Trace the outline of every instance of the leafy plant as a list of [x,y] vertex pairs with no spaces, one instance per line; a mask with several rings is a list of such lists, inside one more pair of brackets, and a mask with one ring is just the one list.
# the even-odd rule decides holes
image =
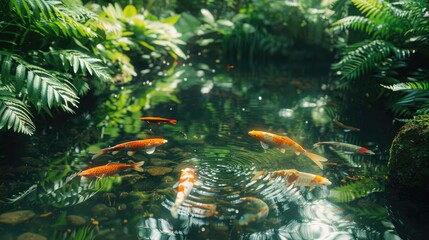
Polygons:
[[365,178],[365,179],[351,183],[347,184],[348,185],[339,186],[332,188],[328,197],[332,201],[342,203],[350,202],[356,199],[360,198],[365,197],[375,192],[380,192],[384,191],[384,185],[377,182],[369,178]]
[[[0,71],[0,129],[7,129],[31,135],[35,130],[35,126],[32,120],[31,108],[35,108],[39,114],[42,110],[51,115],[51,109],[61,109],[67,112],[71,112],[77,107],[79,95],[85,94],[89,87],[89,81],[92,77],[100,81],[111,81],[107,69],[99,59],[80,47],[84,45],[79,42],[99,37],[91,28],[85,25],[90,11],[84,11],[82,5],[75,5],[73,9],[66,7],[63,3],[43,0],[11,0],[4,6],[6,10],[0,16]],[[68,45],[67,39],[75,43],[70,50]]]
[[[422,9],[428,8],[429,2],[420,0],[416,1],[409,1],[393,2],[373,0],[352,0],[353,5],[359,10],[362,15],[345,17],[333,24],[333,31],[348,32],[349,40],[349,46],[341,47],[343,55],[340,61],[332,65],[332,69],[339,75],[342,81],[342,86],[351,84],[372,88],[372,96],[384,96],[389,98],[388,106],[396,116],[408,116],[428,112],[427,107],[429,101],[427,93],[415,92],[426,88],[427,82],[427,68],[420,64],[428,59],[424,48],[428,46],[429,30],[427,26],[429,22]],[[394,91],[400,90],[404,92],[394,94],[379,88],[376,84]],[[366,34],[359,37],[352,36],[350,32],[362,32]],[[342,5],[340,1],[336,1],[336,6]],[[360,83],[352,83],[358,79]]]

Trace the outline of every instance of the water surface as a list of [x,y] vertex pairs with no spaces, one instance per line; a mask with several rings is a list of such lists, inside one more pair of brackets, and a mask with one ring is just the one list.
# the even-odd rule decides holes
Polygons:
[[[110,96],[84,100],[82,108],[72,119],[47,119],[47,127],[39,130],[37,135],[30,139],[13,137],[2,149],[2,194],[16,199],[13,203],[3,198],[1,213],[24,209],[34,211],[35,216],[16,225],[0,223],[0,239],[12,239],[25,232],[33,232],[51,239],[63,239],[80,234],[99,239],[234,239],[399,239],[387,211],[384,190],[387,155],[394,127],[377,108],[350,94],[341,94],[334,88],[335,82],[329,79],[329,66],[325,64],[283,64],[225,69],[229,63],[214,59],[196,60],[191,59],[173,70],[160,70],[155,78],[118,89]],[[329,159],[322,171],[307,157],[288,151],[282,153],[276,148],[263,149],[258,142],[247,134],[251,130],[262,130],[290,137],[305,148]],[[116,155],[108,154],[93,160],[89,151],[107,147],[120,143],[150,137],[168,138],[168,143],[157,148],[154,154],[139,152],[132,157],[123,152]],[[125,171],[113,176],[82,182],[76,173],[87,168],[113,162],[144,161],[146,172]],[[282,169],[292,169],[324,176],[332,182],[332,186],[311,188],[290,186],[280,179],[270,179],[268,172]],[[169,212],[178,191],[173,187],[178,180],[181,168],[195,167],[198,182],[178,212],[180,218],[174,219]],[[366,147],[377,153],[372,156],[362,156],[323,147],[313,149],[313,144],[320,141],[339,141]],[[158,116],[177,119],[177,125],[163,124],[149,124],[138,119],[143,116]],[[268,216],[246,222],[247,217],[255,215],[263,206],[268,206]],[[350,131],[334,123],[334,118],[348,125],[356,127],[361,131]],[[84,226],[72,221],[70,215],[84,219]],[[244,201],[243,197],[250,197],[256,201]],[[265,171],[256,178],[255,173]]]

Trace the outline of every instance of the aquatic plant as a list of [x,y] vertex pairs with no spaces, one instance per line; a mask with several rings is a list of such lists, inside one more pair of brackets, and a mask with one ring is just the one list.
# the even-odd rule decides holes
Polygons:
[[344,203],[353,201],[356,199],[365,197],[375,192],[384,192],[384,184],[382,184],[369,178],[364,178],[363,180],[357,181],[344,185],[335,187],[331,189],[329,194],[328,199],[335,202]]
[[13,203],[26,199],[26,201],[47,206],[52,206],[60,208],[79,204],[86,201],[94,196],[99,192],[108,191],[113,187],[113,184],[122,182],[120,177],[109,177],[92,179],[85,182],[77,178],[76,178],[78,172],[70,174],[65,178],[59,178],[61,179],[47,177],[36,184],[29,187],[26,191],[19,193],[19,194],[8,199],[12,203]]

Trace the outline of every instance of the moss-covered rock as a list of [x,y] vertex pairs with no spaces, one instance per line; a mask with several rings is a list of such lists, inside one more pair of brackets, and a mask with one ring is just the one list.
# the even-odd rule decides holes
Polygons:
[[389,173],[389,184],[392,186],[402,188],[402,187],[413,188],[424,191],[429,191],[429,185],[426,183],[429,178],[429,115],[423,115],[409,122],[402,127],[392,143],[390,151],[390,157],[388,165]]
[[427,197],[429,193],[429,185],[426,183],[429,178],[429,115],[424,115],[413,120],[404,125],[400,130],[393,141],[391,146],[388,167],[389,180],[387,182],[386,191],[388,211],[394,225],[399,235],[404,239],[425,239],[426,233],[429,226],[429,220],[427,217],[429,214],[429,206],[427,203]]

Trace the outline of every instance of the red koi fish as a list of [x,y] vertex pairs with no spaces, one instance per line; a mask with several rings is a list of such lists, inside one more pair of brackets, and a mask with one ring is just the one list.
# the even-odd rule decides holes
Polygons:
[[327,145],[331,146],[336,149],[342,150],[346,152],[348,152],[366,155],[374,155],[376,154],[372,151],[364,147],[359,146],[347,143],[335,142],[319,142],[317,143],[316,143],[312,146],[317,147],[323,145]]
[[170,211],[172,216],[175,218],[178,218],[177,210],[189,195],[195,183],[195,170],[192,168],[186,168],[181,170],[181,174],[180,179],[178,185],[178,191],[176,197],[175,202]]
[[89,152],[93,154],[92,159],[99,157],[99,156],[108,152],[112,152],[112,154],[116,154],[120,151],[122,150],[126,150],[128,155],[130,156],[134,155],[137,150],[145,150],[147,154],[152,154],[158,146],[162,145],[168,142],[166,139],[158,138],[150,138],[152,139],[147,139],[127,142],[116,145],[112,147],[102,149],[94,151]]
[[312,188],[315,186],[328,186],[332,184],[328,179],[321,176],[309,173],[301,172],[294,169],[289,169],[287,170],[282,170],[274,171],[271,175],[272,178],[278,177],[282,177],[286,182],[288,186],[292,185],[297,186],[303,186]]
[[144,161],[143,161],[131,164],[121,163],[111,163],[101,166],[99,166],[87,169],[78,174],[78,176],[89,177],[96,177],[98,178],[115,174],[117,172],[126,169],[131,168],[136,171],[142,172],[144,171],[141,167],[144,163]]
[[173,119],[169,119],[160,117],[141,117],[140,120],[145,121],[148,123],[152,122],[156,122],[158,125],[162,122],[167,122],[173,125],[176,125],[177,121],[178,120]]
[[229,63],[226,67],[226,70],[229,71],[235,68],[235,66],[230,64]]
[[252,130],[248,134],[253,137],[260,141],[261,145],[264,149],[268,149],[269,145],[276,147],[284,154],[286,148],[289,147],[293,149],[296,155],[300,155],[302,153],[308,157],[317,165],[322,169],[324,168],[321,162],[326,162],[327,160],[326,158],[310,152],[306,150],[300,145],[288,137],[276,135],[268,132],[259,131]]

